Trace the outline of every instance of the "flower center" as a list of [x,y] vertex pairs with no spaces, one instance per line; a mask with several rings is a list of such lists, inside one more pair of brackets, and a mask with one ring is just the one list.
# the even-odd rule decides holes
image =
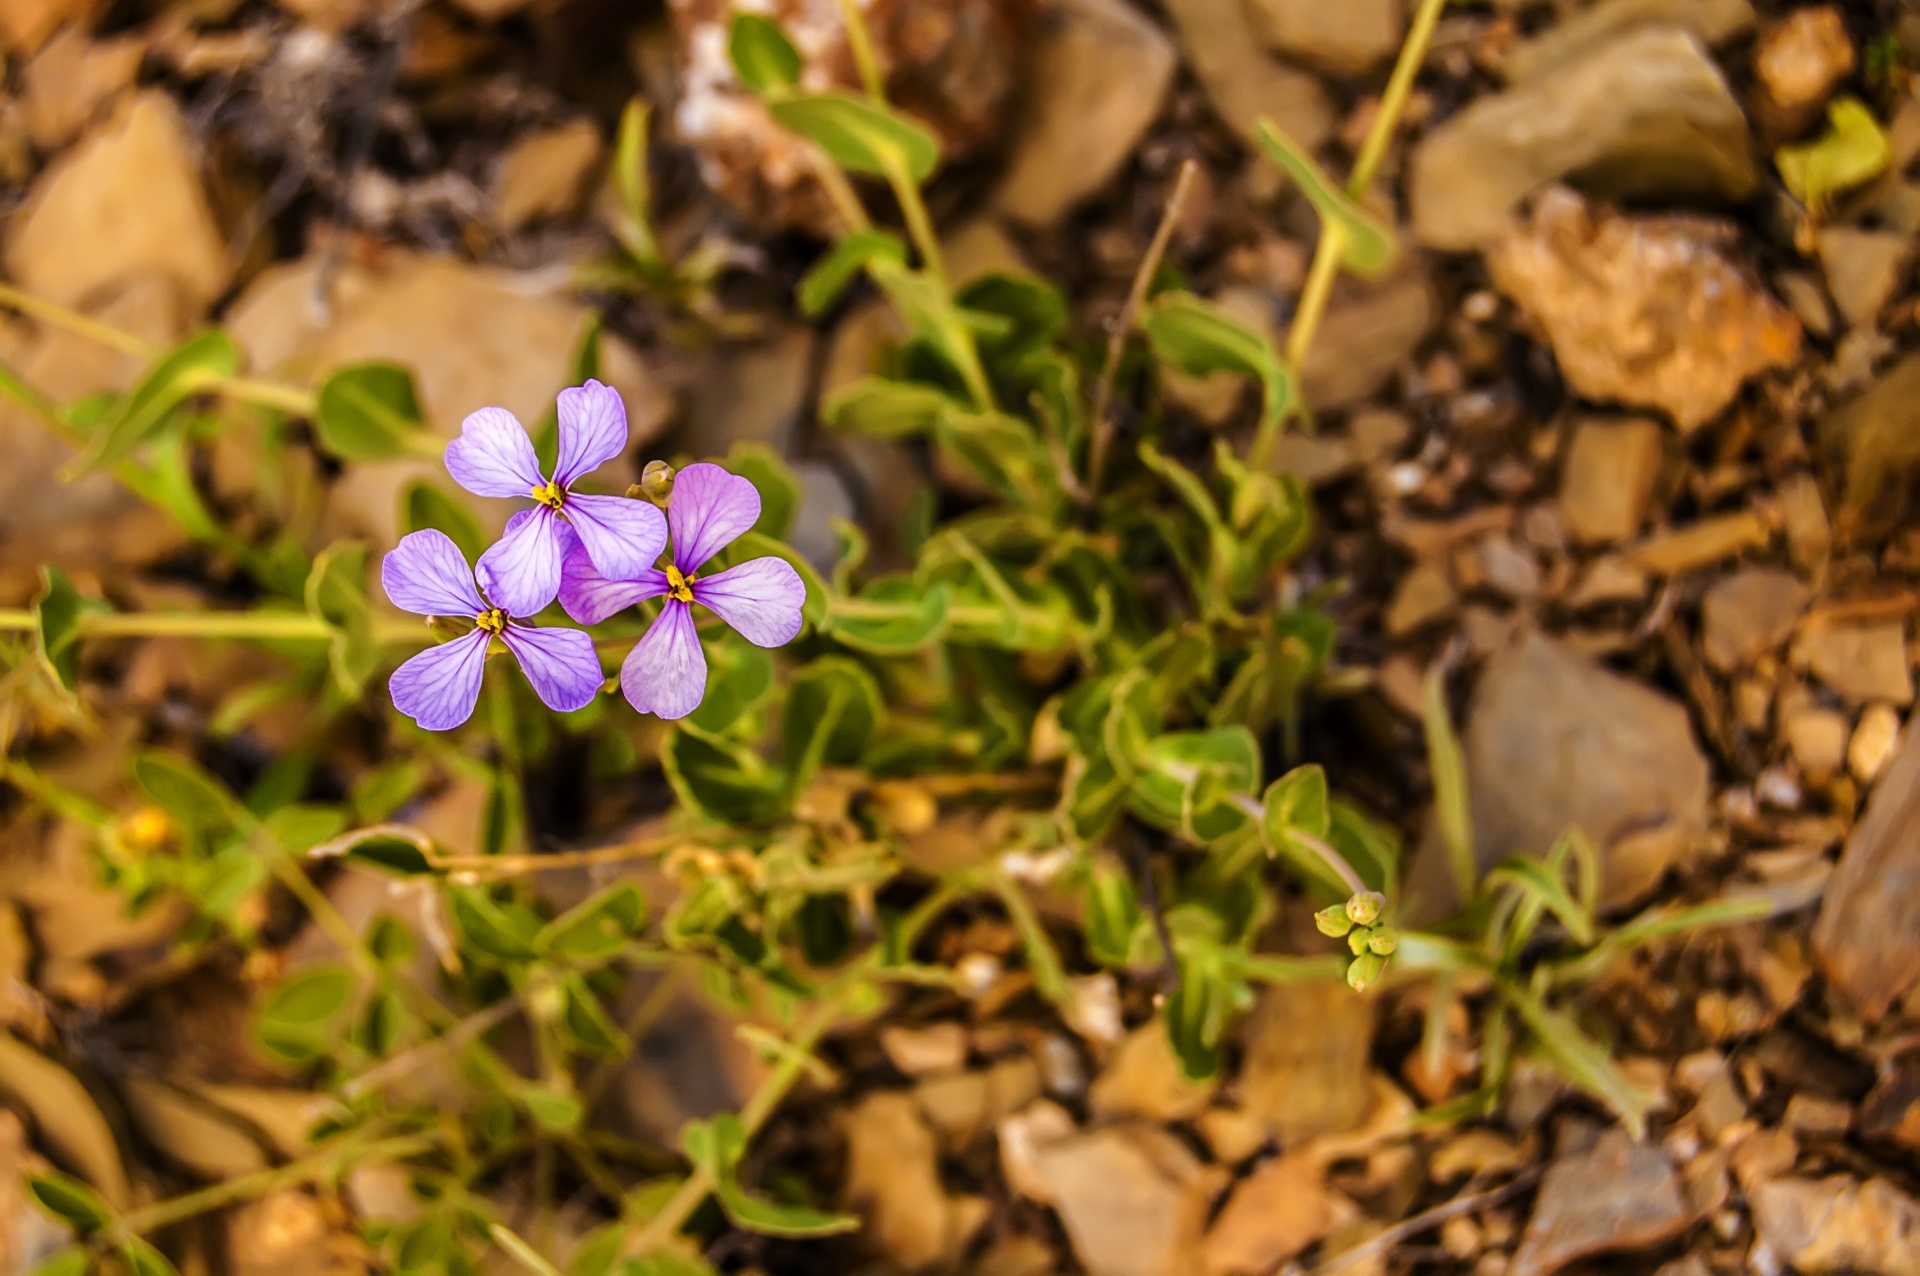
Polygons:
[[502,633],[507,624],[507,618],[501,609],[495,608],[482,613],[476,617],[476,627],[490,635],[497,636]]
[[531,489],[531,497],[541,504],[555,511],[560,510],[564,503],[566,493],[555,481],[549,481],[544,484]]
[[695,599],[691,588],[698,578],[692,575],[683,575],[677,567],[669,565],[666,569],[669,588],[668,595],[674,600],[691,604]]

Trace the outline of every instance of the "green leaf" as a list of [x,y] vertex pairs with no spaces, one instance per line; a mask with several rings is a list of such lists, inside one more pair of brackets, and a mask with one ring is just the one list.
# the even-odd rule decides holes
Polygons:
[[879,438],[895,439],[921,435],[932,431],[944,413],[961,409],[959,404],[944,392],[923,384],[876,377],[862,377],[827,398],[820,409],[820,418],[832,429]]
[[1058,499],[1059,493],[1055,471],[1041,438],[1027,422],[1004,413],[983,413],[960,410],[943,412],[936,421],[935,436],[941,448],[962,466],[1009,501],[1037,509],[1045,509]]
[[49,1172],[26,1174],[27,1188],[42,1207],[68,1223],[81,1235],[91,1235],[113,1222],[113,1213],[106,1201],[84,1182],[62,1173]]
[[56,1252],[26,1271],[25,1276],[87,1276],[92,1267],[92,1258],[85,1249],[71,1246]]
[[690,1162],[708,1171],[714,1182],[714,1192],[730,1221],[747,1231],[787,1238],[812,1238],[857,1231],[861,1221],[850,1215],[829,1215],[797,1205],[779,1204],[747,1193],[737,1182],[737,1167],[747,1147],[747,1133],[738,1116],[728,1113],[706,1121],[691,1121],[683,1128],[682,1141]]
[[50,566],[42,566],[41,573],[43,587],[33,606],[37,654],[45,667],[68,692],[76,691],[78,684],[79,641],[82,619],[90,612],[107,612],[111,608],[80,595],[62,573]]
[[425,480],[416,480],[405,488],[401,501],[401,524],[407,533],[430,528],[441,531],[455,543],[470,564],[476,561],[487,546],[489,540],[464,504],[450,496],[438,485]]
[[763,95],[793,88],[797,83],[804,64],[800,54],[775,21],[758,14],[735,12],[731,22],[728,45],[730,58],[737,77],[754,93]]
[[907,574],[875,578],[854,597],[835,599],[831,605],[829,634],[844,645],[877,655],[898,655],[916,651],[938,640],[946,629],[950,594],[944,585],[923,585]]
[[557,1024],[574,1049],[602,1058],[620,1058],[629,1052],[630,1045],[624,1034],[608,1015],[586,981],[578,975],[570,974],[563,979],[564,1009]]
[[1324,770],[1319,764],[1307,764],[1295,768],[1269,785],[1264,798],[1264,826],[1271,844],[1277,846],[1285,835],[1297,829],[1322,840],[1329,836],[1331,822],[1328,787]]
[[774,449],[760,443],[740,442],[731,448],[724,462],[724,469],[753,483],[761,498],[761,513],[752,530],[774,540],[782,540],[789,532],[793,515],[802,498],[802,486],[792,470]]
[[454,884],[447,888],[447,901],[454,926],[467,945],[497,962],[520,964],[534,960],[538,955],[533,943],[539,927],[530,923],[524,910],[508,910],[480,890],[469,886]]
[[939,142],[927,128],[881,105],[843,92],[793,94],[768,103],[768,110],[781,125],[814,141],[831,159],[851,171],[884,177],[895,168],[916,183],[926,180],[939,164]]
[[132,770],[136,785],[155,803],[182,825],[195,830],[212,831],[232,826],[238,814],[238,806],[222,784],[191,761],[170,753],[145,751],[135,757]]
[[1422,690],[1422,719],[1433,782],[1436,820],[1445,847],[1459,901],[1463,903],[1473,897],[1479,877],[1479,865],[1471,820],[1471,808],[1464,756],[1446,704],[1444,680],[1438,666],[1427,673]]
[[[798,286],[797,301],[802,314],[808,318],[817,318],[827,312],[870,262],[884,258],[904,266],[907,259],[906,245],[895,235],[884,230],[866,229],[845,236],[807,272]],[[743,18],[735,17],[736,32]]]
[[1359,275],[1376,275],[1391,265],[1397,248],[1393,231],[1363,208],[1327,177],[1313,157],[1281,132],[1270,120],[1263,118],[1256,123],[1256,141],[1269,159],[1288,174],[1300,187],[1321,218],[1323,229],[1338,227],[1341,265]]
[[1520,856],[1511,856],[1495,866],[1486,876],[1486,883],[1510,885],[1558,918],[1575,941],[1584,947],[1594,942],[1593,920],[1590,914],[1570,893],[1563,877],[1538,861]]
[[255,1025],[258,1037],[268,1051],[293,1063],[305,1063],[326,1054],[333,1042],[332,1023],[347,1007],[355,987],[355,976],[345,966],[327,965],[305,969],[283,980],[260,1008]]
[[785,809],[784,778],[751,750],[715,739],[683,726],[671,733],[660,757],[670,783],[684,805],[722,823],[758,823],[775,819]]
[[1855,98],[1842,96],[1829,104],[1829,128],[1821,137],[1804,144],[1781,147],[1774,158],[1786,188],[1813,213],[1821,213],[1834,196],[1869,181],[1885,170],[1892,156],[1888,137],[1867,107]]
[[583,1104],[576,1095],[555,1087],[537,1084],[526,1084],[517,1089],[516,1096],[538,1125],[549,1132],[564,1133],[577,1128],[584,1112]]
[[334,629],[329,645],[329,667],[338,686],[349,696],[357,698],[381,661],[382,653],[373,631],[372,614],[366,591],[367,553],[365,545],[357,541],[337,541],[316,557],[305,583],[304,595],[308,613]]
[[543,927],[533,940],[533,946],[538,952],[573,963],[597,963],[610,959],[622,951],[644,924],[646,912],[645,901],[639,890],[630,883],[618,883],[596,894]]
[[885,711],[880,688],[868,670],[846,657],[825,656],[802,669],[794,679],[787,698],[782,724],[782,756],[789,770],[789,784],[796,791],[805,786],[819,766],[852,766],[859,762]]
[[1222,1042],[1233,1013],[1248,996],[1244,986],[1237,983],[1214,958],[1183,956],[1179,962],[1180,984],[1163,1002],[1162,1016],[1183,1075],[1191,1081],[1205,1081],[1220,1072]]
[[648,266],[662,265],[663,260],[651,227],[650,184],[648,169],[648,135],[650,107],[644,99],[635,96],[624,108],[617,134],[611,168],[619,212],[614,228],[616,236],[636,261]]
[[1051,284],[1035,276],[1023,273],[991,272],[968,281],[956,294],[956,302],[966,313],[995,317],[1005,322],[1000,331],[978,337],[982,354],[1010,371],[1028,355],[1050,345],[1066,327],[1069,312],[1065,295]]
[[1158,295],[1148,308],[1141,322],[1156,356],[1187,376],[1205,376],[1218,371],[1231,371],[1255,378],[1262,385],[1262,425],[1277,424],[1294,404],[1293,380],[1268,336],[1250,330],[1202,298],[1178,291]]
[[711,673],[706,696],[687,721],[707,734],[723,734],[761,704],[773,687],[775,663],[767,651],[743,641],[723,641],[714,644],[709,652]]
[[1644,1134],[1647,1115],[1662,1099],[1638,1087],[1615,1065],[1608,1050],[1583,1032],[1569,1016],[1547,1006],[1522,986],[1505,979],[1496,982],[1499,992],[1544,1051],[1547,1061],[1577,1086],[1612,1109],[1636,1140]]
[[1144,917],[1131,876],[1116,864],[1099,860],[1089,870],[1085,893],[1085,934],[1089,953],[1101,964],[1118,969],[1127,967],[1134,958],[1134,937]]
[[295,803],[279,807],[265,818],[263,825],[269,836],[288,854],[304,855],[314,847],[339,835],[345,826],[345,815],[337,808],[315,804]]
[[195,335],[160,357],[133,390],[120,399],[110,414],[93,431],[90,448],[62,471],[67,479],[116,464],[147,439],[182,402],[235,375],[239,362],[238,350],[224,332],[214,329]]
[[1131,795],[1131,808],[1137,816],[1160,828],[1184,833],[1200,843],[1215,840],[1246,826],[1250,818],[1231,798],[1252,793],[1260,773],[1260,754],[1257,741],[1245,727],[1237,725],[1210,730],[1169,733],[1153,739]]
[[136,1276],[178,1276],[177,1268],[157,1249],[141,1237],[130,1237],[120,1242],[119,1248],[121,1254]]
[[342,367],[329,375],[317,393],[315,427],[321,444],[331,454],[344,460],[377,460],[422,453],[430,448],[411,372],[401,365],[385,362],[369,362]]

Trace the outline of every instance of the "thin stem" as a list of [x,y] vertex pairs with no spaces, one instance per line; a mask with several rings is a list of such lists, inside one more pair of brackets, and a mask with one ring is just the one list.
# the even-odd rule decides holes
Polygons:
[[463,1019],[442,1035],[430,1039],[386,1060],[342,1086],[339,1096],[349,1103],[392,1083],[491,1030],[520,1010],[519,1002],[509,999]]
[[[218,378],[207,387],[209,391],[259,406],[276,409],[297,417],[310,418],[316,413],[316,398],[312,392],[298,387],[270,381],[240,377]],[[433,455],[439,456],[437,447]]]
[[116,1224],[121,1231],[138,1235],[158,1230],[185,1220],[285,1188],[327,1177],[345,1163],[360,1165],[401,1160],[434,1149],[439,1139],[429,1135],[406,1135],[360,1145],[348,1144],[322,1149],[289,1164],[220,1183],[124,1214]]
[[845,231],[848,235],[871,229],[871,220],[848,178],[836,163],[816,148],[814,171],[824,193],[844,224]]
[[[77,631],[83,637],[193,637],[213,639],[300,641],[329,641],[337,631],[320,619],[296,612],[85,612],[77,620]],[[376,622],[375,636],[381,643],[423,645],[428,636],[425,627],[402,621]],[[22,609],[0,610],[0,632],[34,632],[37,627],[32,611]]]
[[884,84],[869,32],[855,0],[838,0],[850,48],[867,94],[876,104],[885,104]]
[[524,1267],[538,1276],[562,1276],[561,1272],[544,1258],[526,1241],[511,1229],[500,1223],[494,1223],[488,1228],[495,1243]]
[[41,322],[63,329],[144,360],[149,360],[160,354],[160,349],[143,339],[59,305],[0,282],[0,305],[17,311]]
[[1111,411],[1115,382],[1124,349],[1164,255],[1198,170],[1197,162],[1190,158],[1182,163],[1153,237],[1138,266],[1123,307],[1110,326],[1104,360],[1095,391],[1092,412],[1092,427],[1085,492],[1089,501],[1099,494],[1114,427]]
[[929,214],[918,188],[900,156],[890,152],[886,157],[887,178],[902,212],[909,234],[926,270],[945,288],[947,279],[943,252]]
[[1345,235],[1338,223],[1325,222],[1289,332],[1286,354],[1287,363],[1297,372],[1303,365],[1325,310],[1340,267]]

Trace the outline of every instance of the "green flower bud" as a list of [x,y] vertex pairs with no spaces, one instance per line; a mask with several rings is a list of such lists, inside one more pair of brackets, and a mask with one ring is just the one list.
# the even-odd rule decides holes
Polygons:
[[1345,905],[1346,914],[1354,924],[1361,926],[1370,926],[1378,919],[1385,903],[1385,897],[1377,892],[1368,891],[1354,895]]
[[1397,937],[1390,927],[1380,927],[1369,933],[1368,947],[1371,952],[1383,957],[1390,955],[1397,949]]
[[639,486],[643,494],[657,504],[665,506],[671,494],[675,473],[674,469],[664,461],[654,460],[648,462],[644,468]]
[[1378,977],[1386,965],[1386,961],[1384,957],[1368,952],[1356,958],[1349,966],[1347,972],[1347,981],[1352,989],[1357,992],[1364,992]]
[[1318,930],[1325,935],[1336,938],[1344,936],[1351,930],[1353,924],[1343,906],[1335,905],[1319,911],[1313,916]]
[[1347,936],[1350,951],[1357,956],[1368,951],[1371,931],[1364,927],[1356,927]]

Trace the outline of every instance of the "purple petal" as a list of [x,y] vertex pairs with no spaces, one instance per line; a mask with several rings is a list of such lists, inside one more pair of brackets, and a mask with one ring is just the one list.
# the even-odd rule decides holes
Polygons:
[[762,647],[778,647],[792,640],[801,629],[805,587],[793,566],[779,557],[765,557],[744,562],[714,575],[698,579],[692,587],[696,600],[713,611],[749,642]]
[[565,516],[597,569],[609,579],[633,579],[654,566],[666,544],[667,533],[666,522],[658,507],[647,501],[620,496],[568,494],[564,507]]
[[472,715],[481,687],[489,634],[477,628],[465,636],[421,652],[400,665],[390,678],[389,691],[395,707],[425,730],[442,731],[457,727]]
[[488,600],[514,618],[534,615],[553,601],[559,589],[563,551],[554,511],[542,506],[519,512],[510,519],[502,539],[482,554],[475,572]]
[[563,488],[621,454],[628,443],[628,424],[623,402],[616,391],[596,380],[589,379],[583,385],[562,390],[557,399],[558,443],[555,481]]
[[684,573],[691,574],[732,541],[753,526],[761,512],[761,497],[751,482],[710,463],[696,463],[676,472],[667,517],[671,528],[675,565]]
[[664,573],[654,569],[647,569],[631,580],[610,580],[595,568],[585,550],[577,541],[564,560],[559,597],[563,609],[576,623],[592,625],[642,601],[666,593],[669,585]]
[[605,680],[591,637],[578,629],[546,628],[509,624],[501,636],[514,655],[535,692],[548,707],[560,712],[571,712],[590,704]]
[[476,616],[486,609],[474,585],[473,571],[461,551],[445,534],[432,528],[406,534],[382,560],[381,577],[384,592],[395,605],[414,614],[433,616]]
[[664,719],[679,719],[697,709],[704,696],[708,668],[688,604],[669,600],[654,623],[622,663],[621,684],[626,697],[638,712],[655,714]]
[[464,420],[460,437],[448,443],[444,457],[448,471],[463,488],[477,495],[496,497],[525,497],[544,484],[530,437],[515,417],[503,408],[489,407],[474,412]]

